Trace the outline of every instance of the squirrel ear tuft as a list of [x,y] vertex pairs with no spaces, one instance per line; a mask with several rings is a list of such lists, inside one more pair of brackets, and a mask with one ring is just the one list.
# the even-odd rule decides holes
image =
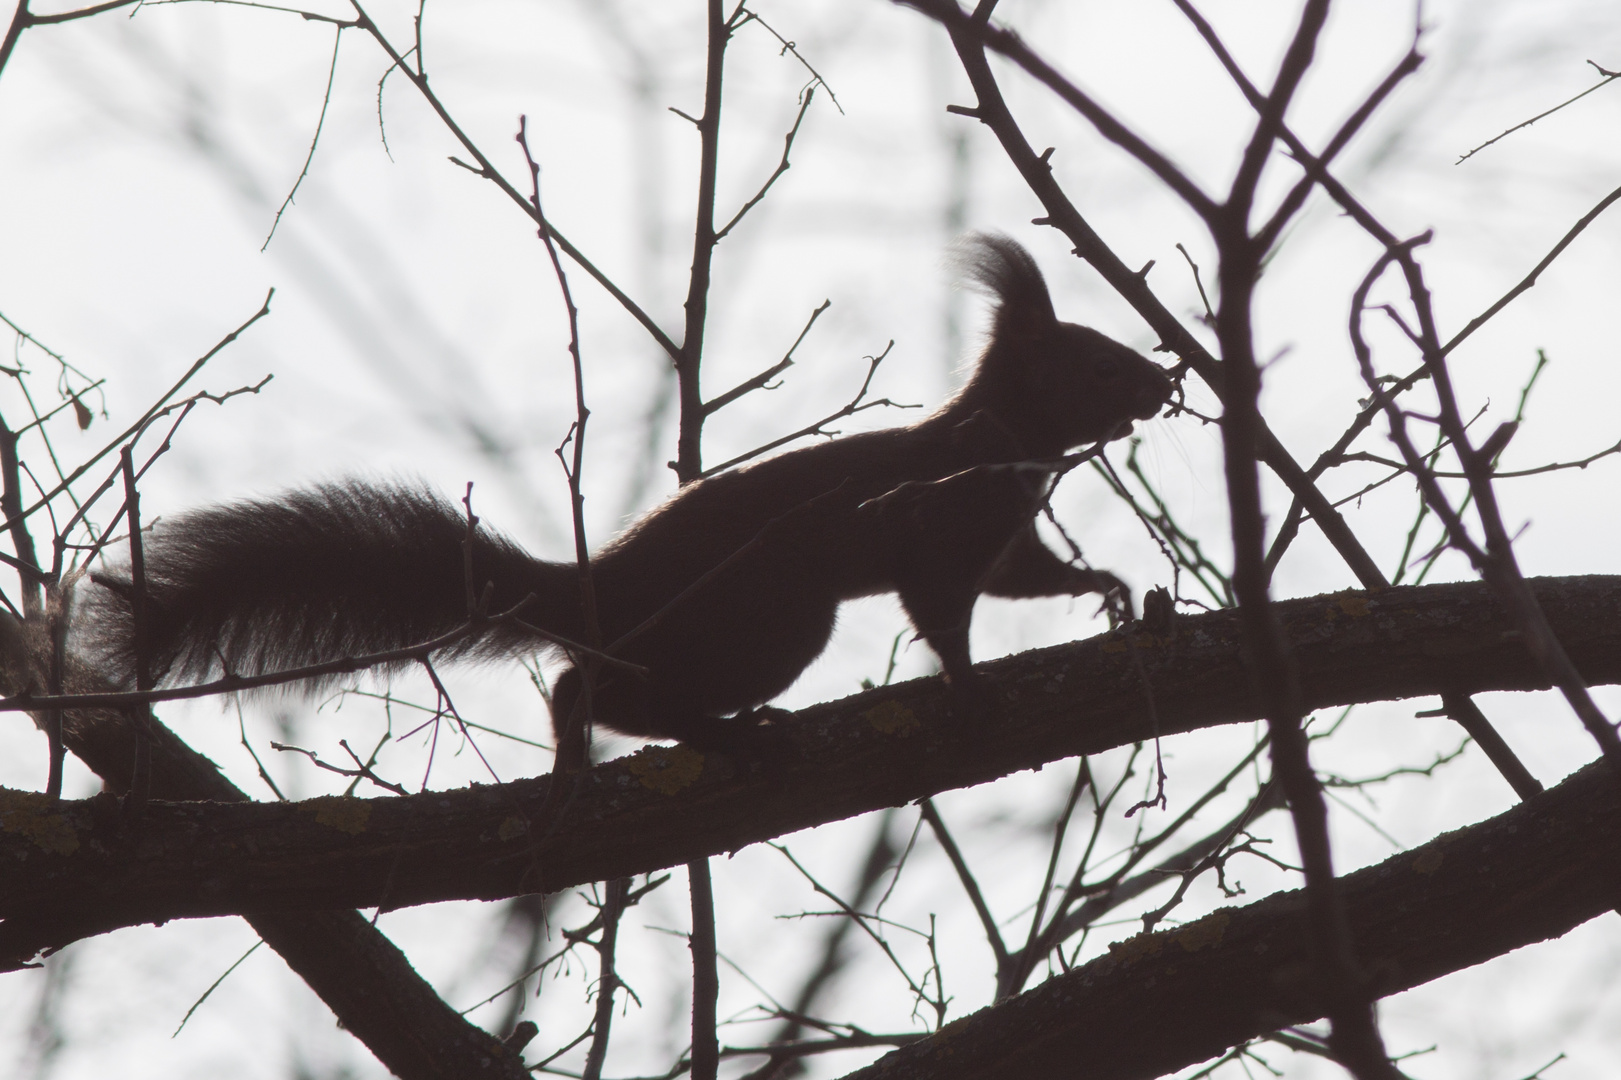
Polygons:
[[1038,336],[1057,324],[1056,316],[1043,275],[1028,251],[1008,236],[998,233],[971,233],[953,245],[952,261],[967,285],[990,296],[996,303],[994,325],[997,334],[1008,333]]

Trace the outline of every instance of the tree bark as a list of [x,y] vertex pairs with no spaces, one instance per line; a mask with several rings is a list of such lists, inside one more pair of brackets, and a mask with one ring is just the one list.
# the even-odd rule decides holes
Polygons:
[[[1089,1080],[1148,1080],[1220,1055],[1232,1046],[1288,1025],[1312,1022],[1325,1013],[1309,975],[1309,930],[1303,892],[1291,890],[1241,908],[1223,909],[1178,929],[1139,936],[1111,945],[1109,953],[1018,996],[957,1021],[940,1033],[891,1053],[845,1080],[952,1080],[1036,1080],[1082,1076]],[[1621,787],[1602,760],[1495,818],[1451,833],[1339,880],[1358,954],[1377,997],[1399,992],[1526,945],[1556,937],[1614,907],[1621,895]]]
[[[370,906],[389,908],[454,899],[496,899],[647,872],[730,851],[785,833],[1152,737],[1141,682],[1127,649],[1135,649],[1151,682],[1162,735],[1258,717],[1243,663],[1235,614],[1222,612],[1179,619],[1168,637],[1118,632],[985,665],[1003,711],[993,722],[964,724],[952,718],[953,700],[938,679],[917,680],[805,710],[786,726],[803,757],[790,765],[769,768],[678,747],[655,747],[590,770],[557,821],[544,817],[548,778],[374,800],[328,798],[290,804],[149,803],[136,831],[100,800],[46,807],[22,792],[7,797],[16,809],[0,827],[0,864],[28,868],[0,878],[0,956],[22,961],[37,950],[127,925],[177,918]],[[1466,583],[1335,594],[1278,603],[1278,613],[1300,665],[1304,700],[1313,708],[1459,691],[1530,690],[1547,686],[1486,585]],[[1565,645],[1592,683],[1621,682],[1621,577],[1541,579],[1534,585]]]
[[[405,1080],[527,1080],[520,1056],[452,1010],[411,966],[406,956],[366,919],[353,910],[260,912],[247,919],[253,928],[322,999],[339,1019],[391,1072]],[[130,715],[117,709],[69,712],[64,721],[64,744],[105,782],[109,791],[91,802],[115,830],[143,831],[147,819],[122,820],[116,793],[130,785],[137,736]],[[153,798],[245,802],[248,797],[221,775],[213,764],[146,713],[139,717],[150,752],[150,793]],[[34,794],[0,791],[0,839],[26,838],[25,848],[10,852],[15,876],[29,877],[41,849],[58,845],[67,835],[50,831],[60,823],[57,808]],[[0,681],[8,693],[40,685],[31,647],[15,620],[0,619]],[[15,966],[28,955],[0,953],[0,970]],[[73,681],[83,688],[93,676],[81,670]]]

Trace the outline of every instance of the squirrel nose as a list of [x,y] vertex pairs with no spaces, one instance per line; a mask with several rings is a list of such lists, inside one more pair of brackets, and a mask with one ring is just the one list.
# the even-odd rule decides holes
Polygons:
[[1154,386],[1154,388],[1144,388],[1136,397],[1136,412],[1132,415],[1140,420],[1153,420],[1170,400],[1170,383],[1165,383],[1164,386]]
[[1157,379],[1147,385],[1141,387],[1138,394],[1137,411],[1133,414],[1135,418],[1145,420],[1154,418],[1165,404],[1169,402],[1172,388],[1170,380],[1156,368]]

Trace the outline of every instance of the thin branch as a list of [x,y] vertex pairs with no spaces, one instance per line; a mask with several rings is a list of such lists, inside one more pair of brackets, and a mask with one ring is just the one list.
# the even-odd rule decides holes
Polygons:
[[[1016,955],[1028,961],[1033,947],[1040,936],[1068,826],[1081,794],[1092,783],[1088,759],[1083,757],[1078,760],[1076,777],[1064,806],[1057,817],[1047,865],[1024,945]],[[998,971],[997,1001],[1018,992],[1023,986],[1024,978],[1019,979],[1017,985],[1006,985],[1004,972]]]
[[1281,787],[1268,783],[1236,815],[1212,832],[1180,849],[1143,872],[1132,875],[1120,874],[1116,883],[1090,896],[1061,921],[1055,921],[1042,938],[1043,955],[1074,935],[1095,925],[1103,916],[1193,868],[1232,837],[1269,811],[1284,807]]
[[[1515,470],[1495,470],[1491,473],[1494,479],[1513,479],[1572,469],[1583,469],[1602,459],[1621,453],[1621,440],[1616,443],[1584,458]],[[1336,501],[1336,505],[1342,505],[1355,500],[1375,488],[1412,471],[1408,465],[1370,452],[1357,452],[1343,455],[1342,462],[1365,461],[1386,466],[1393,471],[1390,475],[1350,495]],[[1459,470],[1432,469],[1433,475],[1439,478],[1459,479],[1468,477],[1469,473]]]
[[704,403],[702,407],[706,415],[714,413],[754,390],[763,388],[774,378],[793,364],[793,355],[821,314],[830,307],[831,301],[826,299],[811,314],[807,322],[781,360],[771,367],[724,393]]
[[1621,198],[1621,186],[1606,196],[1576,223],[1535,267],[1518,283],[1487,309],[1468,323],[1439,350],[1441,356],[1447,356],[1466,338],[1520,295],[1535,285],[1541,273],[1605,210]]
[[708,859],[699,859],[688,864],[689,884],[691,895],[692,927],[689,943],[693,966],[693,1000],[691,1024],[691,1080],[716,1080],[720,1054],[717,1037],[717,1005],[719,988],[716,964],[717,946],[713,892]]
[[[269,314],[269,306],[275,290],[271,288],[259,310],[218,342],[206,353],[195,361],[169,389],[152,404],[140,418],[76,468],[55,487],[41,496],[20,514],[24,518],[30,516],[60,494],[104,457],[113,452],[139,433],[155,418],[163,413],[171,398],[216,355],[256,322]],[[9,518],[0,528],[10,529],[13,523]]]
[[634,318],[641,324],[667,354],[673,358],[679,356],[681,350],[644,309],[640,306],[552,225],[541,218],[540,213],[496,168],[463,130],[429,86],[425,75],[413,70],[359,4],[351,0],[357,13],[356,26],[371,35],[392,61],[413,84],[446,127],[476,163],[477,167],[467,166],[472,172],[493,183],[540,226],[544,226],[561,249],[601,285]]
[[621,984],[616,968],[617,933],[629,890],[629,878],[620,877],[606,882],[604,899],[601,905],[602,929],[597,948],[599,960],[599,975],[596,988],[596,1006],[591,1030],[592,1038],[581,1074],[582,1080],[599,1080],[604,1062],[611,1032],[615,995]]
[[930,799],[924,799],[920,805],[923,818],[930,826],[952,865],[981,923],[999,970],[1006,966],[1009,954],[996,921],[989,910],[977,881],[958,847]]
[[[815,1007],[824,990],[845,968],[849,962],[844,945],[853,927],[853,919],[842,918],[835,921],[819,947],[820,959],[803,980],[790,1008],[779,1012],[783,1022],[769,1041],[773,1044],[790,1046],[798,1042],[806,1027],[811,1025],[830,1032],[829,1026],[812,1024],[808,1016]],[[872,841],[861,863],[861,868],[848,906],[856,911],[867,908],[880,883],[892,870],[899,874],[895,861],[898,853],[890,838],[890,831],[896,811],[892,808],[879,813]],[[742,1080],[772,1080],[792,1056],[773,1056]]]
[[[275,751],[302,754],[317,768],[345,777],[368,780],[378,786],[396,795],[408,795],[410,791],[401,785],[381,778],[373,770],[371,762],[362,762],[345,741],[340,739],[340,745],[349,755],[355,764],[355,768],[345,768],[324,761],[313,751],[300,747],[273,741],[269,744]],[[264,770],[261,764],[260,771],[264,777]]]
[[888,355],[894,344],[892,339],[880,354],[868,357],[869,368],[855,396],[842,408],[811,424],[703,471],[701,477],[706,478],[736,466],[798,439],[813,436],[830,437],[839,433],[827,430],[828,424],[871,408],[883,406],[905,409],[916,408],[920,406],[897,403],[887,398],[863,402],[878,367]]
[[[1009,110],[985,56],[985,43],[967,29],[952,32],[952,41],[979,101],[972,114],[991,129],[1047,214],[1034,222],[1058,228],[1075,246],[1076,254],[1090,263],[1158,334],[1163,348],[1183,358],[1219,395],[1224,383],[1222,366],[1164,305],[1137,271],[1127,266],[1091,226],[1056,181],[1045,157],[1034,151]],[[1262,459],[1306,506],[1324,533],[1365,587],[1382,587],[1389,582],[1348,525],[1262,420],[1257,433]]]
[[[826,90],[830,99],[842,116],[844,111],[838,102],[835,93],[822,75],[809,62],[798,49],[796,43],[785,38],[760,16],[751,10],[747,10],[747,18],[743,22],[752,22],[760,26],[773,36],[781,44],[783,53],[792,55],[806,70],[812,77],[811,87],[820,86]],[[741,28],[742,21],[733,26],[733,30]]]
[[[1335,444],[1321,455],[1307,475],[1315,479],[1341,460],[1344,452],[1384,409],[1386,404],[1427,377],[1430,371],[1426,365],[1421,365],[1405,376],[1383,384],[1373,393]],[[1514,299],[1536,284],[1541,274],[1589,224],[1621,196],[1621,187],[1607,196],[1572,227],[1530,273],[1482,313],[1474,318],[1441,348],[1442,356],[1449,355],[1459,344],[1503,309]],[[1291,507],[1291,518],[1298,513]],[[1280,530],[1280,539],[1286,534]]]
[[42,610],[41,584],[48,580],[41,572],[36,548],[22,513],[21,470],[18,448],[21,432],[13,432],[0,417],[0,508],[9,522],[8,530],[16,554],[15,559],[6,558],[6,564],[18,570],[24,611],[31,617],[38,616]]
[[1454,165],[1461,164],[1479,152],[1518,131],[1530,127],[1540,120],[1561,110],[1621,77],[1621,72],[1608,72],[1591,61],[1587,61],[1600,72],[1602,77],[1599,82],[1565,101],[1507,129],[1498,135],[1477,146],[1459,157]]
[[[1467,473],[1479,521],[1487,537],[1484,552],[1473,545],[1461,520],[1451,509],[1434,478],[1425,476],[1423,463],[1406,434],[1406,415],[1392,405],[1387,407],[1393,435],[1413,469],[1433,509],[1444,522],[1455,545],[1460,547],[1513,611],[1526,647],[1562,694],[1617,771],[1616,781],[1621,784],[1621,736],[1590,696],[1587,686],[1547,621],[1546,615],[1525,582],[1497,504],[1491,473],[1491,455],[1473,448],[1460,413],[1436,328],[1429,292],[1411,249],[1428,239],[1427,235],[1408,242],[1390,246],[1373,273],[1392,261],[1400,266],[1418,319],[1423,352],[1441,409],[1441,423]],[[1372,376],[1371,356],[1364,342],[1356,342],[1356,353],[1366,381]],[[1364,304],[1372,276],[1358,289],[1358,304]],[[1360,306],[1352,319],[1359,338],[1361,313]]]
[[[1401,263],[1408,278],[1415,305],[1419,308],[1421,325],[1426,339],[1419,343],[1426,355],[1427,365],[1433,360],[1444,368],[1444,352],[1436,339],[1428,306],[1428,294],[1418,287],[1419,272],[1411,257],[1409,244],[1402,243],[1370,213],[1328,170],[1324,161],[1310,152],[1288,126],[1280,121],[1276,128],[1277,135],[1283,139],[1298,162],[1306,171],[1310,180],[1321,185],[1338,204],[1367,232],[1386,247],[1387,256]],[[1298,500],[1304,504],[1323,504],[1309,507],[1319,526],[1367,586],[1376,588],[1389,582],[1349,534],[1336,510],[1325,503],[1320,493],[1307,477],[1298,485],[1280,470],[1279,474],[1294,491]],[[1614,745],[1605,751],[1621,763],[1621,742],[1605,722],[1601,729],[1595,717],[1597,711],[1583,691],[1578,691],[1573,684],[1574,672],[1566,660],[1562,668],[1565,672],[1565,687],[1584,722],[1604,746]],[[1207,43],[1223,62],[1232,77],[1254,109],[1264,117],[1269,107],[1267,102],[1237,67],[1218,38],[1194,12],[1196,25],[1203,26]],[[1373,1041],[1377,1040],[1377,1029],[1370,1029],[1359,1016],[1354,1018],[1359,1035],[1357,1039],[1359,1045],[1352,1050],[1354,1057],[1363,1063],[1356,1068],[1367,1068],[1381,1075],[1388,1066],[1377,1061]],[[1258,440],[1261,455],[1273,464],[1274,471],[1278,471],[1278,465],[1267,452],[1266,443],[1272,438],[1257,414],[1254,420],[1264,437]],[[1531,609],[1536,606],[1522,587],[1516,600],[1531,623],[1537,621]],[[1394,402],[1394,392],[1381,394],[1382,388],[1377,380],[1368,382],[1375,399],[1382,397],[1388,403]],[[1261,566],[1263,590],[1275,563],[1263,558]],[[1547,653],[1550,663],[1557,663],[1560,652],[1555,641]],[[1523,785],[1523,777],[1518,777],[1512,770],[1505,774],[1517,788]],[[1419,22],[1414,29],[1414,51],[1423,26]],[[1369,277],[1360,293],[1363,298],[1374,279]],[[1293,462],[1284,454],[1279,457],[1297,470]],[[1589,220],[1607,205],[1603,204],[1590,214]],[[1371,367],[1363,362],[1364,371],[1371,374]],[[1178,5],[1192,11],[1184,0]],[[1372,1038],[1364,1038],[1368,1030],[1373,1030]],[[1553,254],[1570,241],[1568,237]],[[1273,545],[1280,556],[1283,548]],[[1482,506],[1482,513],[1490,512],[1490,508]],[[1504,753],[1508,753],[1506,744],[1500,747]],[[1290,798],[1293,806],[1295,794],[1291,791]],[[1460,703],[1460,713],[1468,712]],[[1478,718],[1481,724],[1486,724],[1483,716]],[[1224,339],[1224,357],[1228,344]],[[1280,749],[1274,745],[1274,756]],[[1394,404],[1388,404],[1387,408],[1394,409]],[[1361,320],[1359,306],[1357,320]],[[1523,766],[1519,766],[1518,772],[1523,772]]]
[[1310,762],[1298,673],[1268,596],[1264,520],[1259,481],[1261,372],[1254,353],[1252,301],[1264,251],[1256,246],[1247,224],[1253,191],[1273,139],[1285,135],[1282,108],[1309,63],[1328,11],[1328,0],[1307,0],[1273,94],[1258,101],[1248,94],[1260,118],[1220,219],[1208,219],[1219,251],[1220,306],[1216,324],[1224,371],[1222,431],[1233,546],[1233,580],[1252,676],[1269,729],[1274,773],[1287,795],[1305,873],[1307,907],[1317,988],[1326,1002],[1337,1059],[1361,1080],[1396,1076],[1377,1028],[1367,983],[1357,964],[1342,897],[1334,873],[1325,801]]
[[[530,204],[539,223],[538,236],[543,242],[555,276],[569,326],[568,348],[572,368],[576,415],[568,437],[572,440],[572,463],[563,462],[570,494],[571,521],[586,643],[590,651],[580,659],[583,691],[574,715],[557,718],[558,742],[553,771],[572,771],[582,768],[589,756],[589,732],[593,717],[592,701],[602,640],[590,553],[585,530],[583,480],[585,436],[590,413],[586,402],[578,314],[548,219],[543,212],[539,182],[539,166],[528,145],[526,119],[521,115],[516,140],[521,148],[531,179]],[[579,744],[579,758],[573,761],[572,738],[579,731],[587,734]],[[562,460],[562,446],[557,453]]]
[[812,86],[805,91],[793,125],[785,137],[782,155],[778,165],[754,195],[744,203],[727,224],[717,231],[714,238],[716,242],[724,238],[767,194],[776,181],[790,168],[790,156],[794,141],[814,97],[816,87]]
[[725,53],[733,28],[724,14],[722,0],[706,0],[706,52],[703,114],[696,122],[700,138],[698,179],[691,265],[685,303],[685,323],[680,351],[673,356],[676,369],[679,406],[677,453],[674,467],[680,484],[688,484],[703,476],[701,437],[706,416],[701,391],[701,368],[714,254],[719,238],[714,224]]
[[[1424,57],[1418,52],[1418,40],[1422,27],[1415,26],[1413,42],[1404,56],[1331,137],[1318,159],[1324,166],[1333,161],[1398,85],[1421,66]],[[1259,112],[1267,107],[1266,100],[1246,76],[1211,25],[1189,0],[1172,0],[1198,33],[1253,107]],[[1265,224],[1255,232],[1254,242],[1262,248],[1270,251],[1288,223],[1296,214],[1315,185],[1315,181],[1309,173],[1291,189]]]
[[[919,1001],[928,1000],[925,988],[908,972],[886,939],[873,926],[874,922],[880,925],[895,925],[885,920],[863,914],[824,886],[804,868],[785,846],[772,842],[768,845],[779,851],[809,883],[815,892],[826,897],[838,905],[842,913],[864,932],[884,954]],[[944,997],[935,1000],[938,1009],[943,1010]]]
[[[1164,155],[1028,48],[1016,33],[977,19],[952,0],[895,0],[905,6],[912,7],[945,26],[955,40],[968,39],[1008,57],[1080,113],[1107,139],[1135,158],[1207,222],[1213,221],[1218,213],[1217,203]],[[983,119],[977,111],[958,108],[950,111]]]
[[1310,0],[1304,6],[1299,24],[1282,61],[1271,91],[1256,109],[1258,117],[1252,136],[1244,151],[1224,208],[1230,214],[1248,217],[1263,170],[1284,122],[1284,117],[1300,83],[1313,61],[1317,42],[1327,18],[1329,7],[1327,0]]
[[272,227],[261,247],[261,253],[267,249],[285,212],[292,204],[300,186],[308,174],[319,140],[330,103],[343,31],[347,27],[339,22],[336,26],[332,57],[320,112],[309,150],[299,174],[274,216]]

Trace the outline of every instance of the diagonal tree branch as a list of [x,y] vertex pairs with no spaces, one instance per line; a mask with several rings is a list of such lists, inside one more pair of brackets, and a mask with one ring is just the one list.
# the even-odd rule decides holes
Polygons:
[[[1147,284],[1145,271],[1132,271],[1091,227],[1058,184],[1044,155],[1037,156],[1010,112],[986,60],[985,49],[989,44],[1034,75],[1052,70],[1015,35],[1001,30],[992,35],[977,11],[970,20],[949,0],[932,0],[926,5],[910,4],[944,24],[979,100],[971,114],[989,127],[1048,214],[1035,222],[1059,228],[1075,245],[1075,254],[1088,261],[1160,336],[1162,347],[1177,354],[1220,394],[1225,394],[1226,374],[1223,367],[1160,301]],[[1315,485],[1325,465],[1321,462],[1308,474],[1260,417],[1255,418],[1256,455],[1290,488],[1295,500],[1284,527],[1291,541],[1302,511],[1308,513],[1365,588],[1382,588],[1390,583],[1338,510]],[[1286,198],[1256,239],[1258,246],[1270,247],[1288,219],[1303,204],[1306,193],[1325,175],[1320,165],[1332,160],[1397,84],[1419,66],[1416,45],[1335,135],[1321,157],[1313,158],[1282,123],[1276,131],[1301,158],[1308,175]],[[1539,787],[1501,736],[1465,695],[1448,693],[1443,701],[1447,710],[1480,744],[1513,788],[1522,798]],[[1264,109],[1265,99],[1229,58],[1219,40],[1190,4],[1180,2],[1256,109]]]
[[[988,46],[1001,53],[1014,56],[1027,71],[1088,120],[1105,137],[1141,163],[1208,223],[1220,212],[1216,202],[1167,157],[1041,58],[1025,49],[1018,35],[963,10],[955,0],[896,0],[946,25],[955,43],[961,38],[977,39],[981,51]],[[965,115],[978,116],[974,110],[952,109]]]
[[4,70],[22,33],[33,26],[58,24],[92,16],[137,2],[137,0],[108,0],[83,8],[51,14],[38,14],[29,9],[30,0],[20,0],[6,34],[0,40],[0,73]]
[[[42,796],[10,792],[0,838],[0,866],[27,855],[30,873],[0,878],[0,961],[19,962],[41,949],[134,923],[251,912],[504,898],[665,868],[834,820],[987,781],[1072,755],[1092,753],[1154,737],[1123,631],[983,665],[1003,714],[974,729],[952,720],[951,699],[940,679],[916,680],[805,710],[784,726],[803,758],[778,768],[748,767],[683,747],[655,747],[584,773],[560,821],[546,818],[547,778],[374,800],[330,798],[283,804],[148,803],[139,834],[131,835],[96,801],[47,804]],[[1513,633],[1510,618],[1487,584],[1471,582],[1279,601],[1274,607],[1300,670],[1301,700],[1307,709],[1443,693],[1547,688],[1546,678]],[[1225,611],[1180,619],[1174,639],[1138,633],[1134,649],[1154,690],[1159,734],[1168,735],[1260,716],[1244,664],[1238,615]],[[1585,678],[1592,683],[1621,682],[1621,577],[1535,579],[1534,589]]]
[[[1081,1062],[1086,1080],[1148,1080],[1219,1055],[1230,1047],[1285,1026],[1318,1020],[1326,1009],[1304,976],[1307,945],[1304,896],[1292,890],[1241,908],[1225,909],[1174,930],[1141,935],[1111,946],[1109,953],[1007,1001],[957,1021],[946,1031],[893,1052],[845,1080],[1042,1080],[1074,1077]],[[1498,816],[1341,878],[1348,918],[1377,995],[1388,996],[1530,944],[1559,936],[1612,908],[1621,886],[1621,794],[1602,762]]]
[[[519,1057],[448,1007],[399,950],[358,911],[261,912],[248,918],[251,926],[327,1004],[345,1028],[361,1040],[384,1065],[403,1080],[460,1080],[476,1077],[522,1080],[528,1076]],[[120,814],[114,794],[129,787],[137,737],[147,741],[150,751],[149,789],[153,798],[245,802],[246,796],[218,773],[217,768],[143,710],[139,714],[144,730],[138,735],[129,711],[68,712],[64,726],[65,745],[105,781],[110,791],[92,800],[105,821],[120,832],[132,826]],[[13,619],[0,620],[0,680],[13,690],[19,680],[38,679],[29,652],[34,651]],[[18,822],[15,803],[4,803],[0,813],[0,834]]]
[[[1110,286],[1130,304],[1161,339],[1162,347],[1180,357],[1220,394],[1226,382],[1222,366],[1151,290],[1143,273],[1128,267],[1087,221],[1054,178],[1046,157],[1034,152],[1007,106],[984,54],[988,43],[1022,66],[1045,66],[1016,35],[1006,34],[989,42],[981,39],[979,23],[952,19],[944,9],[953,5],[932,3],[918,9],[944,23],[979,101],[972,114],[992,130],[1015,167],[1047,211],[1036,223],[1058,228],[1075,246],[1075,253],[1093,266]],[[1262,419],[1257,432],[1261,459],[1290,488],[1365,588],[1387,585],[1388,580],[1334,507]]]

